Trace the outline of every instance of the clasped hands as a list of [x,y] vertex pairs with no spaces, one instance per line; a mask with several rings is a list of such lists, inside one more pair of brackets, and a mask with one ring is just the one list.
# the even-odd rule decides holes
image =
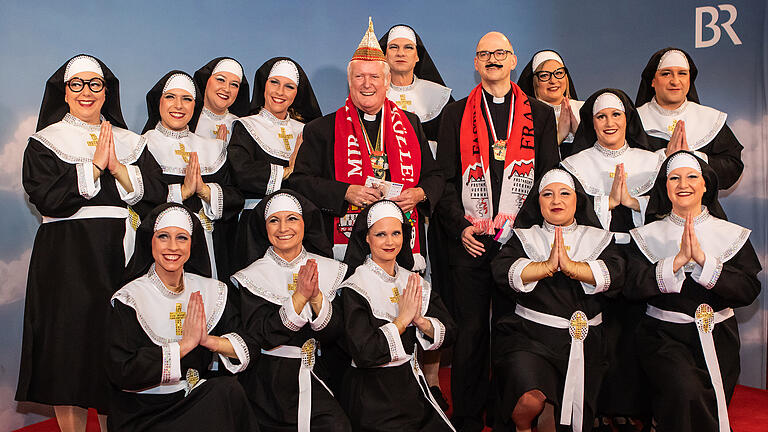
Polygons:
[[689,213],[685,220],[684,228],[681,239],[680,250],[675,257],[673,263],[673,271],[676,272],[688,262],[693,261],[700,266],[703,267],[706,260],[706,256],[700,245],[696,236],[693,221],[693,216]]
[[179,343],[181,357],[183,357],[188,353],[198,346],[202,346],[212,351],[216,350],[216,341],[214,337],[209,335],[207,327],[203,299],[199,291],[191,293],[184,319],[182,330],[182,339]]
[[688,146],[685,128],[685,123],[683,120],[679,120],[675,123],[675,127],[666,149],[665,152],[666,158],[678,151],[683,150],[689,151],[689,146]]
[[433,337],[434,333],[434,329],[430,321],[423,316],[422,305],[422,291],[421,278],[415,273],[411,273],[408,280],[406,287],[399,299],[398,304],[398,315],[393,322],[401,335],[411,323],[429,337]]
[[296,313],[300,315],[308,301],[315,314],[319,314],[323,303],[323,294],[319,288],[319,279],[317,262],[313,259],[309,259],[305,264],[300,267],[296,282],[296,289],[292,296],[292,302]]
[[624,164],[622,163],[616,165],[611,189],[609,195],[609,210],[613,210],[617,206],[622,205],[636,211],[640,211],[640,206],[638,200],[629,194],[627,184],[627,175],[624,168]]
[[201,171],[197,152],[189,152],[190,158],[185,173],[184,181],[181,187],[182,200],[186,200],[195,194],[207,202],[210,202],[211,191],[209,186],[204,182],[201,176]]
[[561,110],[557,122],[557,134],[558,144],[562,143],[571,133],[575,134],[579,123],[574,114],[569,102],[570,102],[569,97],[564,97],[560,104]]

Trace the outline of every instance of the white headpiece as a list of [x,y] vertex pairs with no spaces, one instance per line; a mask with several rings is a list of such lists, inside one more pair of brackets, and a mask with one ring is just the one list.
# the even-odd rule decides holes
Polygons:
[[300,84],[299,83],[300,77],[297,66],[293,62],[289,60],[283,59],[275,62],[270,71],[268,78],[275,76],[282,76],[293,80],[296,85]]
[[691,168],[695,170],[700,173],[702,173],[702,169],[700,164],[696,157],[688,153],[683,152],[673,155],[670,159],[667,165],[666,175],[668,176],[673,170],[684,167]]
[[184,90],[188,92],[196,99],[196,92],[194,83],[190,77],[185,74],[178,73],[173,75],[167,80],[165,86],[163,87],[162,94],[172,89],[179,89]]
[[226,58],[219,61],[213,70],[211,75],[221,72],[228,72],[233,74],[237,76],[242,80],[243,76],[243,71],[241,66],[238,62],[230,58]]
[[66,67],[64,77],[64,82],[69,81],[75,74],[82,72],[92,72],[97,74],[103,78],[104,74],[100,65],[96,59],[90,56],[85,55],[81,55],[75,57],[69,61]]
[[398,38],[404,38],[416,44],[417,43],[416,38],[415,32],[411,28],[406,26],[401,25],[392,28],[388,33],[388,37],[387,44],[394,40]]
[[623,112],[626,112],[624,105],[619,97],[613,93],[609,92],[604,92],[597,97],[594,103],[592,113],[593,116],[602,110],[608,108],[612,108],[617,109]]
[[562,59],[558,54],[553,51],[546,50],[548,51],[543,51],[538,53],[533,57],[532,64],[532,71],[535,72],[541,64],[549,60],[555,60],[559,62],[564,66],[564,63]]
[[154,232],[167,227],[178,227],[184,229],[191,234],[193,231],[193,223],[189,212],[182,208],[177,206],[172,206],[162,211],[158,216],[154,225]]
[[402,211],[394,202],[385,200],[386,201],[380,201],[372,205],[369,210],[367,217],[367,227],[369,228],[378,221],[387,217],[397,218],[402,224],[403,220]]
[[680,67],[686,69],[690,69],[690,67],[687,58],[683,52],[678,50],[669,50],[662,55],[658,65],[657,70],[665,68],[676,67]]
[[273,214],[282,211],[291,211],[302,215],[302,208],[297,198],[292,195],[285,193],[279,193],[274,196],[267,202],[264,213],[265,220],[267,219]]
[[538,191],[539,193],[547,186],[553,183],[561,183],[566,185],[575,190],[575,185],[572,177],[569,173],[564,170],[556,168],[547,172],[542,178]]

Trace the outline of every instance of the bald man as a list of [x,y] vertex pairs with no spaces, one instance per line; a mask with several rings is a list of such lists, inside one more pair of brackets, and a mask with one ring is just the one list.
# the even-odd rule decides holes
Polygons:
[[459,330],[453,353],[452,372],[453,422],[459,431],[481,431],[484,426],[483,416],[489,391],[490,345],[489,313],[493,302],[494,323],[503,315],[513,314],[514,303],[505,296],[496,296],[489,264],[509,237],[516,216],[537,178],[559,164],[555,116],[552,108],[534,99],[529,99],[509,77],[518,62],[507,36],[497,32],[489,32],[478,41],[473,65],[482,82],[465,98],[446,106],[441,123],[438,141],[438,160],[446,178],[446,191],[437,208],[445,231],[452,239],[449,252],[451,271],[455,286],[454,316]]

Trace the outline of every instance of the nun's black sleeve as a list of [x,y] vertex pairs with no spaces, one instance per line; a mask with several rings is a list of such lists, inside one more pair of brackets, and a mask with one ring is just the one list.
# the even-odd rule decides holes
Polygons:
[[[244,199],[242,194],[238,188],[234,184],[231,173],[232,168],[226,160],[224,164],[216,173],[202,178],[207,183],[216,183],[221,189],[223,201],[223,208],[221,220],[229,220],[238,215],[244,204]],[[218,204],[210,202],[211,206]]]
[[[140,156],[133,165],[137,166],[141,173],[144,193],[142,199],[132,207],[139,215],[142,218],[146,217],[156,206],[165,203],[167,199],[167,185],[164,183],[161,168],[152,155],[148,148],[145,147]],[[133,185],[134,190],[138,185]]]
[[309,323],[297,331],[289,328],[285,325],[280,312],[282,307],[253,294],[246,288],[241,288],[242,296],[241,311],[246,331],[262,349],[270,350],[281,345],[300,345],[309,338],[316,338],[322,343],[330,343],[336,340],[343,332],[342,312],[335,304],[336,302],[329,302],[328,306],[331,310],[330,321],[321,329],[315,331],[311,328]]
[[710,151],[705,151],[708,155],[708,163],[716,173],[718,177],[718,185],[719,189],[728,189],[734,185],[740,177],[744,168],[744,164],[741,158],[743,147],[728,126],[724,125],[711,143],[707,147],[711,146]]
[[[233,126],[232,135],[227,149],[228,153],[228,159],[232,169],[233,182],[246,197],[261,198],[271,191],[267,190],[272,177],[274,160],[268,160],[265,153],[241,123],[236,121]],[[286,162],[280,166],[287,166]]]
[[[353,358],[357,367],[362,368],[376,367],[391,362],[392,358],[390,351],[389,341],[380,327],[388,322],[377,318],[373,314],[370,306],[365,298],[350,288],[345,288],[341,290],[343,296],[345,337],[349,355]],[[402,338],[403,334],[397,337]]]

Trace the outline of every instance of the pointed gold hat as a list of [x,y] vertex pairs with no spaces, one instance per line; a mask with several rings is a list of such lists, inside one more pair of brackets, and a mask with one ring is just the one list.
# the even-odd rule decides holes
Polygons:
[[352,58],[352,60],[372,61],[386,61],[385,56],[379,44],[378,39],[374,33],[372,21],[371,17],[369,17],[369,23],[368,28],[361,41]]

